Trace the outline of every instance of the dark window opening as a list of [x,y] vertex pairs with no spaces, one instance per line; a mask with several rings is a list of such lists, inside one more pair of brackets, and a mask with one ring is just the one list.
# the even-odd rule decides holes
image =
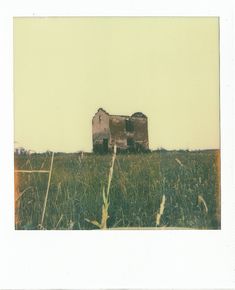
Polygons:
[[132,121],[127,119],[126,121],[125,119],[125,125],[127,133],[128,132],[133,132],[134,130],[134,126]]
[[106,153],[108,152],[108,138],[104,138],[103,141],[103,152]]
[[133,147],[134,145],[134,140],[131,138],[127,138],[127,144],[129,147]]

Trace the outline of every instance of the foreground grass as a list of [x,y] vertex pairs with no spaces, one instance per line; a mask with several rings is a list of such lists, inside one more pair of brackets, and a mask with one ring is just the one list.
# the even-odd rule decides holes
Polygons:
[[[219,184],[218,151],[206,151],[190,152],[182,151],[168,152],[160,151],[147,154],[118,154],[116,158],[110,190],[110,198],[108,228],[136,227],[156,227],[156,218],[163,196],[165,196],[164,210],[161,216],[160,227],[183,227],[209,229],[216,229],[220,227],[219,216]],[[101,221],[101,209],[103,201],[102,194],[103,188],[107,186],[108,177],[111,159],[111,155],[102,155],[84,154],[83,158],[78,154],[55,154],[47,205],[45,213],[44,224],[44,229],[96,229],[96,226],[86,221],[87,219]],[[18,184],[17,189],[20,195],[19,214],[20,222],[16,228],[20,229],[37,229],[41,219],[48,178],[48,174],[31,173],[15,173]],[[34,154],[30,156],[15,156],[16,168],[25,170],[36,169],[48,170],[50,165],[50,154]]]

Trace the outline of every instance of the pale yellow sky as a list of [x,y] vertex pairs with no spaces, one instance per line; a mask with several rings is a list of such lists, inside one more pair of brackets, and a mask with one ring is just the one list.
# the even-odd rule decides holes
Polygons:
[[79,150],[91,151],[92,147],[91,120],[98,108],[102,107],[111,114],[131,114],[137,111],[141,111],[148,116],[150,149],[162,147],[169,149],[194,149],[219,148],[219,41],[218,37],[219,21],[216,17],[93,17],[52,18],[14,18],[14,87],[15,109],[15,141],[28,149],[40,151],[49,150],[73,152]]

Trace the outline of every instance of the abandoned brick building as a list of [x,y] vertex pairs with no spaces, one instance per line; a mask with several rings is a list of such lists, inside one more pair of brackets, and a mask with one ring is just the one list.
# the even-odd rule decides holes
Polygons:
[[143,113],[139,112],[134,113],[130,116],[118,115],[111,115],[104,110],[105,109],[100,108],[93,117],[92,122],[93,153],[94,152],[106,153],[112,150],[113,146],[116,144],[118,151],[148,151],[149,147],[148,136],[148,122],[147,118]]

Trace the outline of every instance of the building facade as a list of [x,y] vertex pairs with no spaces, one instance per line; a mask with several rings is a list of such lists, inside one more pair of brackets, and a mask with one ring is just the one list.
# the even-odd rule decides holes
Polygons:
[[106,153],[112,151],[113,146],[116,144],[118,151],[125,151],[127,150],[132,151],[148,151],[149,147],[148,136],[148,122],[147,118],[143,113],[139,112],[135,113],[130,116],[118,115],[111,115],[104,110],[105,109],[100,108],[93,117],[92,122],[93,152]]

